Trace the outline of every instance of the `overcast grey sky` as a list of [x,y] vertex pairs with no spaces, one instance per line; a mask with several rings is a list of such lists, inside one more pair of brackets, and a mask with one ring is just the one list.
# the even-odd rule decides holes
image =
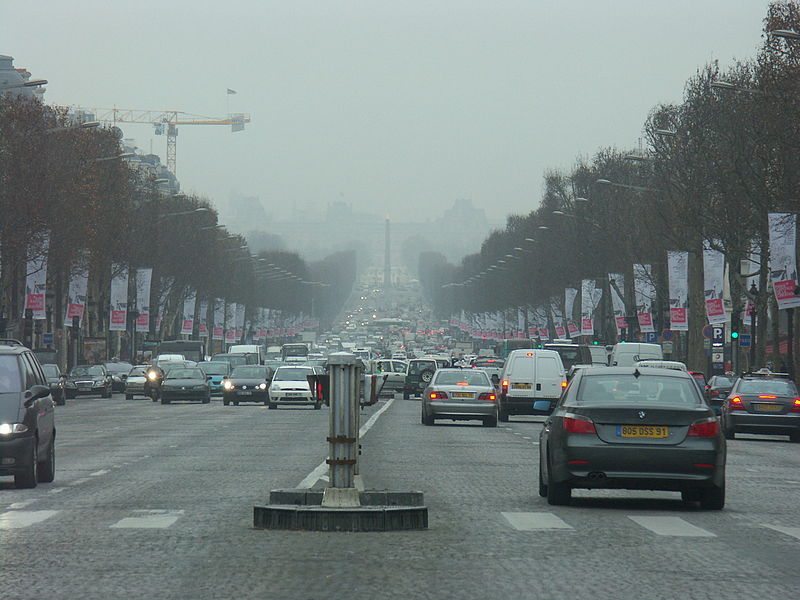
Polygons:
[[[0,52],[49,82],[45,99],[52,104],[174,110],[223,117],[228,109],[250,113],[252,120],[245,132],[232,134],[227,127],[185,126],[179,129],[176,171],[185,191],[206,195],[222,208],[233,190],[260,197],[269,213],[288,214],[290,206],[323,208],[331,200],[344,199],[355,207],[402,220],[417,220],[427,209],[439,212],[457,198],[469,198],[486,209],[492,221],[503,222],[508,213],[526,213],[538,204],[545,169],[570,167],[578,155],[591,155],[601,146],[635,147],[648,111],[659,102],[680,102],[685,80],[707,61],[718,59],[723,65],[756,55],[767,0],[360,0],[227,0],[139,0],[132,2],[100,0],[0,0]],[[165,138],[152,136],[152,127],[125,125],[123,131],[143,149],[165,157]],[[227,87],[239,93],[227,97]]]

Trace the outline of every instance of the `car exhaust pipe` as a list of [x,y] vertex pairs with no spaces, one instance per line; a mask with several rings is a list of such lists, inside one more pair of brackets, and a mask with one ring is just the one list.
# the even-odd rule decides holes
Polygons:
[[604,472],[590,472],[588,475],[588,479],[592,480],[596,480],[605,479],[606,476]]

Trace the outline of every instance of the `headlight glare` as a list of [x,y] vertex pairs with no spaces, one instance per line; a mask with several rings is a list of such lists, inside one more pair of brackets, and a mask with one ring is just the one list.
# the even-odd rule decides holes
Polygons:
[[229,390],[233,388],[233,385],[231,381],[227,380],[226,379],[223,383],[223,387],[225,390]]
[[28,431],[27,425],[20,423],[0,423],[0,435],[10,435],[16,433],[23,433]]

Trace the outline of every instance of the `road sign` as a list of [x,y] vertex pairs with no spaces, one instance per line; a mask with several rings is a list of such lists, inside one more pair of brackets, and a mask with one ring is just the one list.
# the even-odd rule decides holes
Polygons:
[[724,342],[724,326],[712,326],[712,340],[715,342]]
[[42,343],[45,345],[52,345],[54,342],[54,334],[52,333],[43,333],[42,336]]
[[708,339],[711,339],[713,334],[711,325],[707,325],[703,328],[702,332],[703,336]]
[[723,358],[723,352],[712,352],[712,362],[715,363],[722,363],[724,359]]
[[666,329],[664,331],[663,329],[661,336],[663,341],[668,341],[672,340],[673,336],[673,334],[672,330]]
[[738,341],[740,347],[750,347],[751,345],[751,334],[740,334]]
[[656,343],[658,340],[658,333],[656,332],[647,332],[646,335],[646,342],[649,343]]

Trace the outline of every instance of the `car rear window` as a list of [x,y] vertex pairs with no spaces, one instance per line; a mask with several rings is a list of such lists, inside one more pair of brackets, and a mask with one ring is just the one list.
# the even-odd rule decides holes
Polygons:
[[583,405],[609,403],[637,404],[642,403],[651,403],[677,405],[696,405],[702,402],[698,389],[693,380],[687,378],[667,377],[656,375],[642,375],[636,377],[632,374],[586,376],[582,381],[577,394],[577,402]]
[[22,391],[22,379],[20,373],[18,361],[15,355],[0,355],[0,393],[17,393]]
[[443,372],[439,371],[432,385],[459,385],[482,386],[491,386],[485,373],[481,372],[468,371],[460,372]]
[[255,366],[241,366],[234,369],[230,377],[249,378],[266,378],[266,368]]
[[792,395],[796,395],[796,386],[791,380],[769,379],[757,379],[755,380],[746,380],[742,381],[736,393],[749,394],[765,394]]

